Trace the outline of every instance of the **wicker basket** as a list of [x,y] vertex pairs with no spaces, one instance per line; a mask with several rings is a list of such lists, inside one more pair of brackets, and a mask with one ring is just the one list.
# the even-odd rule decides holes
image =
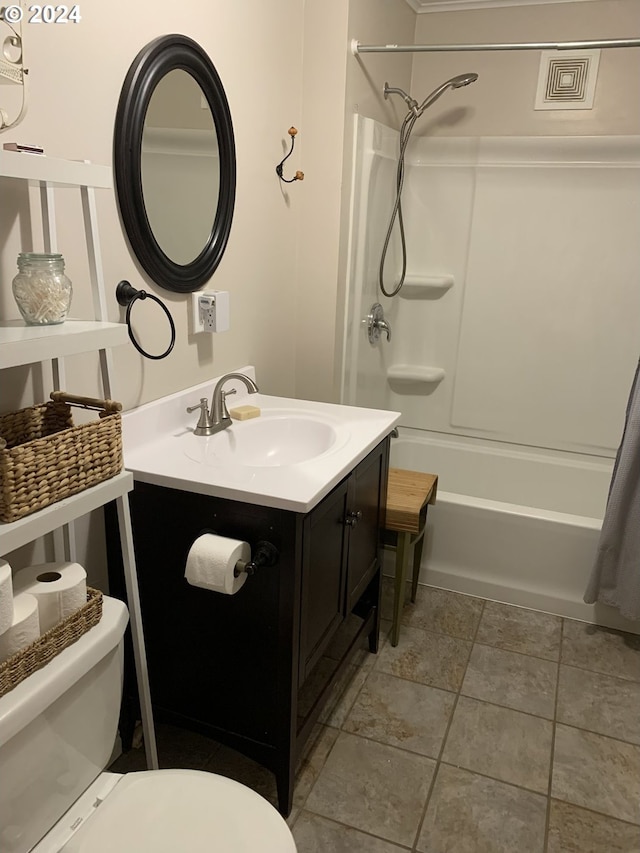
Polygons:
[[4,695],[33,673],[47,664],[65,648],[69,646],[100,621],[102,614],[102,593],[87,587],[87,603],[74,613],[48,631],[35,641],[0,664],[0,696]]
[[[122,470],[121,403],[75,396],[60,392],[52,392],[51,401],[0,416],[0,437],[6,441],[6,447],[0,450],[0,522],[12,522],[114,476]],[[71,405],[99,412],[98,421],[74,426],[71,415]]]

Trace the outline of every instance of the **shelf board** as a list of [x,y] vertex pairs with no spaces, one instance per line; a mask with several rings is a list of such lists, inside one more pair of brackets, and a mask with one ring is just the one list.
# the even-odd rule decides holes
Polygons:
[[414,383],[433,384],[441,382],[445,377],[445,373],[444,369],[437,367],[424,366],[405,364],[399,364],[388,367],[387,371],[387,378],[391,381],[410,383]]
[[0,523],[0,555],[6,554],[82,516],[127,493],[133,489],[133,475],[127,471],[123,472],[78,494],[59,501],[44,509],[11,523]]
[[126,324],[91,321],[67,320],[63,324],[44,326],[26,326],[22,320],[0,322],[0,369],[52,359],[121,345],[126,343],[128,339]]
[[87,187],[112,188],[112,171],[109,166],[49,157],[42,155],[0,150],[0,177],[5,177],[23,179],[37,183],[45,182],[61,186],[76,187],[88,186]]
[[454,284],[454,279],[453,275],[447,274],[427,276],[429,275],[406,274],[404,284],[400,292],[401,297],[407,299],[430,299],[439,298],[451,288]]

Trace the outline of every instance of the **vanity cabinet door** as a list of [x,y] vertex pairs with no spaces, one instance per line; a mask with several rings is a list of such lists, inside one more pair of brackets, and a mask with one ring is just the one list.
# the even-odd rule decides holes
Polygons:
[[385,441],[367,456],[354,470],[349,480],[347,516],[351,521],[349,534],[346,609],[347,613],[351,611],[374,574],[378,567],[380,534],[384,521],[384,512],[386,501],[386,486],[388,467],[387,441]]
[[343,618],[344,608],[345,573],[347,528],[345,524],[347,505],[348,479],[338,486],[317,506],[305,517],[303,532],[304,544],[303,553],[300,625],[300,661],[299,684],[301,685],[321,655]]

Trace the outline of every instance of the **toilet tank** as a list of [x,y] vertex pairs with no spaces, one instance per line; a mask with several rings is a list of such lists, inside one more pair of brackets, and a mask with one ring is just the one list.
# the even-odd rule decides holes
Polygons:
[[115,742],[121,701],[123,666],[123,637],[128,619],[127,609],[122,602],[104,596],[101,621],[46,665],[0,699],[0,853],[27,853],[48,831],[107,765]]

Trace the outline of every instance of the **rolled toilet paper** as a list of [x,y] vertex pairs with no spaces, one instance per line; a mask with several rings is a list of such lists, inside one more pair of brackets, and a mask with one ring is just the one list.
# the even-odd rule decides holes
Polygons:
[[86,580],[86,572],[80,564],[71,562],[56,562],[31,566],[16,573],[14,580],[14,589],[21,593],[30,593],[36,597],[38,604],[40,630],[42,635],[87,603]]
[[0,559],[0,635],[10,628],[13,622],[13,588],[11,566],[4,560]]
[[251,556],[251,549],[247,542],[212,534],[203,534],[194,541],[187,556],[185,575],[188,582],[192,585],[224,594],[234,595],[246,581],[247,575],[243,572],[236,578],[234,574],[236,563],[240,560],[247,562]]
[[35,596],[25,593],[19,593],[13,597],[13,619],[12,624],[0,637],[0,662],[6,660],[36,640],[40,637],[38,609],[38,603]]

